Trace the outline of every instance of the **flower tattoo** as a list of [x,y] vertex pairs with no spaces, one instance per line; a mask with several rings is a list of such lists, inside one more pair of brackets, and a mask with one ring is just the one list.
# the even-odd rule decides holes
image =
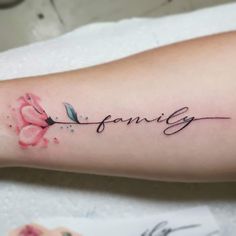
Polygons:
[[[121,117],[113,118],[112,115],[107,115],[102,119],[98,121],[89,121],[87,116],[84,121],[83,116],[78,116],[77,112],[71,104],[67,103],[63,103],[68,120],[66,121],[58,121],[58,117],[53,118],[49,116],[40,104],[40,98],[32,93],[26,93],[26,94],[18,98],[16,106],[12,107],[12,113],[15,124],[16,132],[19,138],[19,145],[23,148],[33,147],[36,146],[47,147],[49,140],[45,136],[49,128],[54,125],[60,125],[62,130],[65,124],[68,129],[70,126],[70,131],[74,134],[74,126],[91,125],[96,127],[96,132],[100,134],[100,133],[104,132],[108,124],[125,124],[126,126],[137,125],[141,123],[155,123],[157,124],[164,123],[165,127],[162,133],[167,136],[176,134],[183,130],[195,121],[208,120],[228,120],[232,118],[225,116],[215,116],[197,117],[188,115],[189,107],[184,106],[167,115],[163,113],[153,118],[149,118],[140,116],[125,118]],[[55,136],[52,141],[56,144],[60,142]],[[9,127],[13,127],[11,124]]]
[[46,113],[43,109],[39,104],[40,98],[32,94],[28,93],[23,96],[19,98],[18,97],[17,106],[13,109],[13,113],[16,123],[16,131],[19,136],[19,142],[20,146],[26,148],[29,146],[34,146],[38,144],[42,141],[46,142],[46,139],[43,138],[49,126],[47,122],[48,117]]
[[12,236],[81,236],[81,234],[74,232],[64,227],[60,227],[53,229],[49,229],[40,225],[36,224],[30,224],[14,229],[7,235]]
[[26,225],[19,233],[19,236],[42,236],[43,234],[43,232],[35,227],[30,225]]

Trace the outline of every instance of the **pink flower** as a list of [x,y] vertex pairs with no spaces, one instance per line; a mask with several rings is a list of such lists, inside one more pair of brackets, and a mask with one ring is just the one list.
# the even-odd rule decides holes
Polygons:
[[20,231],[19,236],[38,236],[42,235],[42,232],[38,229],[35,228],[35,227],[28,225],[26,226]]
[[46,113],[43,109],[39,104],[40,98],[30,93],[28,93],[18,99],[18,103],[17,108],[13,109],[14,113],[14,117],[16,121],[16,130],[19,136],[19,143],[22,147],[26,148],[29,146],[34,146],[38,144],[42,141],[43,137],[47,130],[49,126],[47,122],[48,117]]

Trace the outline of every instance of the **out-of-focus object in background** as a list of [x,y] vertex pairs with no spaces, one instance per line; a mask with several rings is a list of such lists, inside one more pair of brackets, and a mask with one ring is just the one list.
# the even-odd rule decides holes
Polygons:
[[24,1],[25,0],[0,0],[0,8],[7,8],[12,7]]
[[70,230],[63,227],[59,227],[51,230],[36,224],[29,224],[31,225],[26,225],[22,227],[16,229],[12,231],[7,235],[10,236],[82,236],[77,233],[70,231]]

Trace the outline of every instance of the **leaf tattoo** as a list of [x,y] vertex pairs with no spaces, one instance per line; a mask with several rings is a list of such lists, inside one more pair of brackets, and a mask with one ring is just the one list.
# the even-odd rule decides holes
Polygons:
[[[84,121],[81,117],[81,122],[79,119],[76,111],[72,105],[68,103],[63,103],[68,118],[66,121],[60,120],[56,116],[55,120],[44,111],[43,107],[39,104],[40,98],[32,93],[26,93],[26,94],[18,98],[16,106],[11,108],[11,112],[16,123],[14,128],[19,136],[19,145],[24,149],[32,146],[40,145],[46,147],[48,142],[47,138],[44,136],[49,128],[56,125],[60,125],[60,129],[63,129],[63,125],[67,125],[67,128],[73,133],[76,126],[88,125],[95,126],[96,132],[100,134],[104,131],[108,124],[119,124],[123,123],[127,126],[149,123],[154,123],[158,124],[162,123],[166,124],[162,133],[167,136],[176,134],[188,127],[195,121],[210,120],[228,120],[232,118],[228,116],[214,116],[196,117],[188,114],[189,110],[188,106],[181,107],[169,114],[162,113],[150,118],[143,116],[129,116],[125,118],[121,116],[115,117],[109,114],[98,120],[88,120],[87,116]],[[58,143],[58,139],[55,137],[53,142]],[[13,127],[13,125],[9,123],[9,128]]]
[[63,231],[62,236],[72,236],[72,234],[68,232],[64,232]]
[[66,109],[67,115],[71,120],[77,122],[75,123],[79,123],[78,117],[76,112],[72,105],[68,103],[64,103],[64,105]]

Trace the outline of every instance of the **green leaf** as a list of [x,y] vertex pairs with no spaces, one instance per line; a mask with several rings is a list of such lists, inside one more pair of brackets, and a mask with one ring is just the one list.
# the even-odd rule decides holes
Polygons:
[[63,231],[62,236],[72,236],[72,234],[68,232],[64,232]]
[[75,110],[72,105],[68,103],[64,103],[64,105],[66,109],[67,115],[71,120],[77,122],[75,123],[79,123],[77,114]]

